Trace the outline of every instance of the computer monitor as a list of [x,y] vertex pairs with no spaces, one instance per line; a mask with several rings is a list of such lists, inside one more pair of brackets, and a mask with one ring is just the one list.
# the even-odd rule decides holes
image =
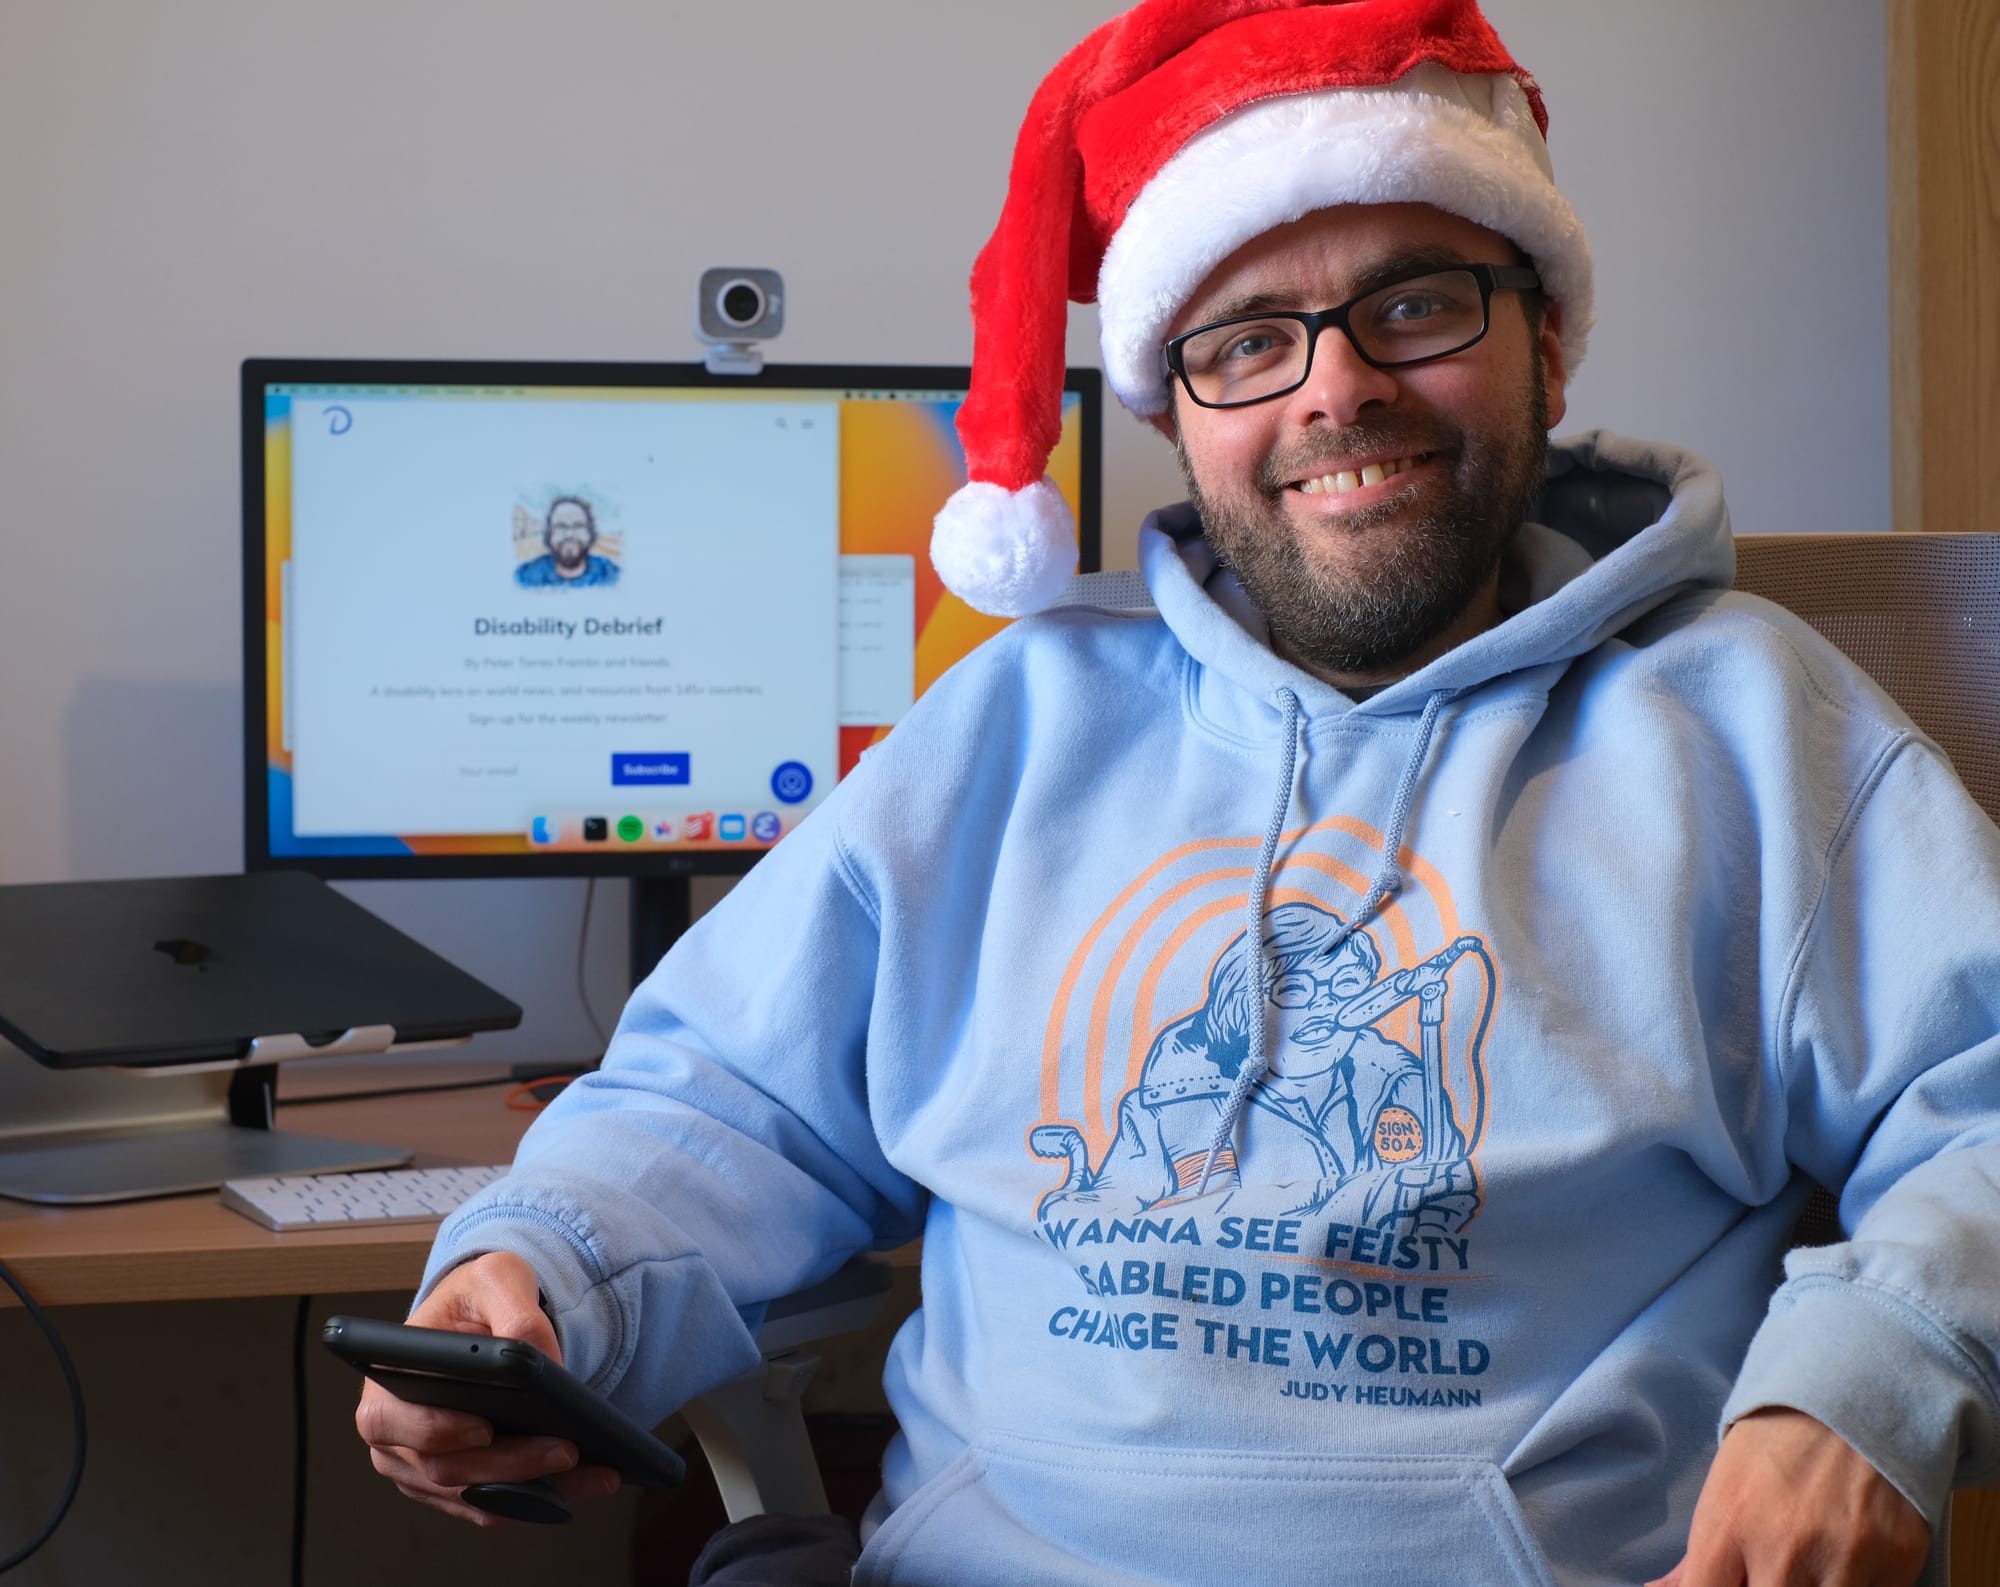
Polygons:
[[[774,365],[747,379],[688,364],[465,363],[250,359],[241,369],[245,527],[246,862],[250,868],[297,867],[331,879],[739,873],[791,829],[942,671],[1000,628],[944,591],[927,557],[933,515],[966,474],[952,421],[969,379],[965,368]],[[1100,376],[1074,369],[1065,383],[1062,438],[1049,470],[1077,516],[1083,571],[1099,563]]]

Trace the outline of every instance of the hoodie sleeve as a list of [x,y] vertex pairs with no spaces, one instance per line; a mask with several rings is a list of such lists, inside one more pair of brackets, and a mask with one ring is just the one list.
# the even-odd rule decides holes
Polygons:
[[1723,1413],[1723,1425],[1762,1406],[1796,1407],[1827,1424],[1880,1470],[1935,1526],[1950,1488],[1987,1479],[2000,1463],[2000,995],[2000,835],[1926,741],[1905,735],[1882,757],[1836,837],[1818,907],[1799,945],[1777,1024],[1791,1160],[1839,1195],[1844,1244],[1795,1250]]
[[887,1162],[870,1121],[868,1031],[878,960],[878,915],[843,856],[834,826],[841,791],[772,851],[664,959],[629,1002],[601,1070],[572,1084],[527,1131],[511,1172],[444,1222],[425,1272],[424,1294],[452,1267],[479,1254],[511,1250],[535,1268],[571,1369],[645,1421],[657,1420],[705,1389],[755,1366],[754,1333],[766,1302],[826,1276],[857,1250],[901,1244],[920,1229],[925,1194]]

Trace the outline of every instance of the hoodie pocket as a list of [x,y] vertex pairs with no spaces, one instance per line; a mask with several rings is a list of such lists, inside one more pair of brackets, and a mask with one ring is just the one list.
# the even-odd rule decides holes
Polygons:
[[856,1587],[1052,1587],[1075,1582],[1107,1587],[1250,1582],[1262,1587],[1470,1583],[1483,1587],[1551,1587],[1550,1578],[1506,1482],[1491,1462],[1445,1457],[1361,1457],[1098,1446],[996,1434],[974,1445],[890,1514],[871,1539],[853,1579]]

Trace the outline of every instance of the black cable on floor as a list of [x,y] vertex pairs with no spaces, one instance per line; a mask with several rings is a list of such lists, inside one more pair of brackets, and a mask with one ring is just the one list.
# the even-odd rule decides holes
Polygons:
[[69,1392],[75,1429],[74,1452],[67,1483],[52,1513],[40,1530],[25,1546],[0,1559],[0,1573],[5,1573],[26,1560],[43,1546],[61,1524],[78,1492],[85,1462],[86,1444],[85,1408],[80,1382],[72,1359],[46,1314],[4,1264],[0,1262],[0,1278],[15,1295],[47,1339],[61,1369]]
[[292,1367],[294,1412],[294,1459],[290,1587],[303,1587],[308,1461],[308,1434],[306,1372],[306,1340],[312,1297],[303,1295],[298,1302],[293,1336]]

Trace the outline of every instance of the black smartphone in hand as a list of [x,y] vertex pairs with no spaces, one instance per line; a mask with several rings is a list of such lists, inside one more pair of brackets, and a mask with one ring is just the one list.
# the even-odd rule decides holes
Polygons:
[[[423,1328],[364,1318],[334,1316],[325,1321],[322,1336],[327,1348],[401,1400],[473,1414],[490,1422],[498,1434],[560,1438],[576,1444],[582,1464],[612,1467],[626,1483],[671,1488],[682,1482],[686,1466],[679,1455],[529,1343],[494,1336]],[[524,1521],[568,1520],[568,1507],[551,1484],[538,1482],[478,1484],[464,1491],[466,1503]]]

